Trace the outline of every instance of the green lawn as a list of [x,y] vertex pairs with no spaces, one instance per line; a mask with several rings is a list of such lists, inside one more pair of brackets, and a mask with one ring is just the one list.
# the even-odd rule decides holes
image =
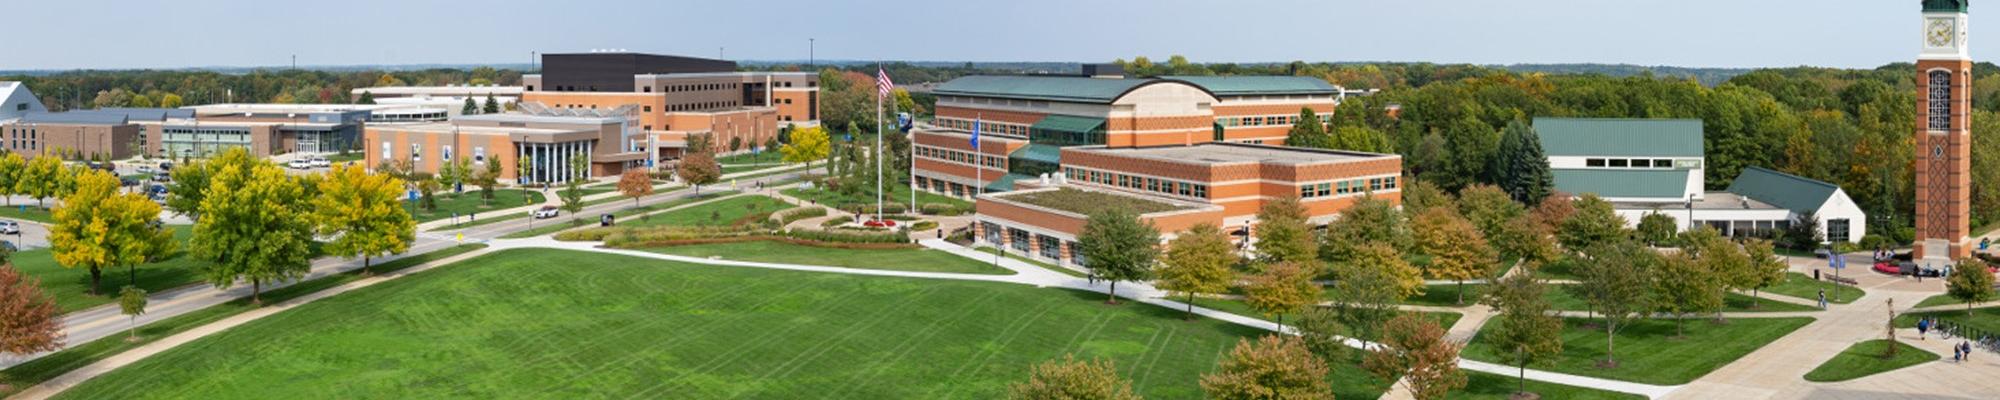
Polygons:
[[1785,280],[1778,284],[1763,289],[1761,292],[1779,294],[1804,299],[1816,301],[1820,290],[1826,289],[1829,302],[1839,304],[1848,304],[1865,295],[1865,290],[1853,286],[1832,284],[1828,281],[1815,281],[1809,275],[1793,272],[1787,272]]
[[0,219],[11,219],[31,221],[46,223],[52,223],[52,215],[50,210],[37,207],[33,202],[21,202],[10,206],[0,207]]
[[865,269],[876,269],[927,272],[1010,275],[1013,271],[976,260],[933,249],[921,248],[899,249],[851,249],[815,247],[776,241],[745,241],[740,242],[703,244],[649,248],[643,250],[659,253],[707,258],[714,257],[730,260],[813,265]]
[[[872,205],[876,203],[876,199],[872,192],[872,186],[865,190],[849,195],[826,189],[822,186],[812,189],[786,188],[780,193],[804,200],[815,201],[820,204],[833,206],[837,208],[858,204]],[[918,204],[948,204],[960,207],[970,207],[971,203],[965,200],[920,191],[917,196]],[[902,184],[886,184],[885,188],[889,193],[882,198],[885,203],[898,203],[907,206],[910,198],[909,186]]]
[[[705,194],[701,196],[687,197],[651,204],[633,207],[629,206],[610,213],[620,221],[644,213],[667,209],[690,203],[714,198],[735,193],[734,191],[719,191]],[[558,217],[535,227],[502,235],[500,238],[507,239],[524,238],[545,235],[573,228],[595,224],[595,219],[579,219],[573,218],[567,219]]]
[[343,153],[337,153],[326,155],[325,158],[330,162],[334,163],[354,161],[359,161],[365,159],[365,154],[359,151],[350,151]]
[[1949,323],[1962,325],[1972,329],[1976,329],[1995,334],[2000,334],[2000,307],[1985,307],[1983,308],[1972,308],[1970,316],[1964,308],[1959,308],[1937,311],[1898,314],[1895,322],[1897,326],[1906,328],[1915,326],[1916,317],[1936,317]]
[[[65,313],[115,302],[118,289],[131,283],[131,276],[126,269],[103,270],[101,288],[107,295],[89,295],[90,275],[88,270],[65,268],[55,260],[52,252],[48,247],[16,252],[11,259],[13,266],[26,275],[39,280],[44,293],[53,297],[61,310]],[[187,242],[191,237],[192,225],[172,225],[176,238],[182,243],[179,251],[157,262],[137,266],[137,286],[150,292],[158,292],[202,281],[199,269],[208,263],[196,260],[187,254]]]
[[[1495,374],[1467,370],[1468,384],[1464,389],[1454,392],[1448,397],[1455,400],[1466,399],[1483,399],[1504,400],[1514,393],[1520,383],[1515,376]],[[1645,396],[1528,380],[1525,384],[1527,391],[1539,394],[1541,399],[1562,400],[1645,400]]]
[[1002,252],[991,247],[982,246],[974,249],[974,250],[989,254],[1003,254],[1007,258],[1027,263],[1039,267],[1074,277],[1083,278],[1087,277],[1086,273],[1072,269],[1059,266],[1042,261],[1025,257],[1012,253]]
[[725,175],[743,172],[759,170],[769,168],[782,167],[779,165],[727,165],[721,167],[720,172]]
[[[1485,284],[1468,283],[1463,286],[1464,304],[1458,304],[1459,294],[1459,285],[1453,284],[1425,285],[1423,293],[1411,297],[1404,300],[1403,304],[1448,307],[1453,307],[1477,305],[1481,294],[1485,288]],[[1553,284],[1550,288],[1554,290]]]
[[[141,398],[194,396],[212,398],[998,398],[1008,384],[1025,379],[1030,366],[1068,354],[1113,360],[1141,395],[1160,399],[1201,397],[1197,382],[1239,339],[1264,334],[1257,330],[1213,320],[1182,321],[1174,310],[1141,305],[1105,306],[1098,294],[1009,284],[875,277],[692,265],[592,253],[544,249],[504,251],[316,302],[183,345],[63,392],[62,398]],[[1346,398],[1374,398],[1377,392]]]
[[1956,306],[1963,307],[1965,303],[1946,294],[1938,294],[1924,299],[1913,307],[1951,306]]
[[[1733,293],[1725,293],[1723,312],[1800,312],[1821,311],[1816,307],[1783,302],[1767,298],[1755,299],[1748,295]],[[1589,305],[1584,299],[1576,297],[1571,293],[1563,289],[1567,285],[1552,285],[1547,295],[1552,307],[1558,310],[1585,311],[1589,310]]]
[[[1583,327],[1586,322],[1597,324],[1602,322],[1596,319],[1565,318],[1563,353],[1552,364],[1541,369],[1557,372],[1660,385],[1673,385],[1687,383],[1811,322],[1812,318],[1731,318],[1724,324],[1716,324],[1705,318],[1687,320],[1686,338],[1669,338],[1676,333],[1673,320],[1658,319],[1638,321],[1620,329],[1616,341],[1618,368],[1598,368],[1595,364],[1605,358],[1606,336],[1602,327]],[[1476,336],[1461,355],[1467,359],[1500,362],[1493,349]]]
[[1806,380],[1814,382],[1833,382],[1850,380],[1941,359],[1942,356],[1900,342],[1896,343],[1898,351],[1894,357],[1885,358],[1883,355],[1889,344],[1887,340],[1877,339],[1856,343],[1805,375]]
[[[524,202],[523,189],[495,189],[495,198],[487,205],[483,205],[478,191],[469,186],[466,192],[454,195],[443,192],[436,194],[436,210],[416,209],[413,215],[419,223],[451,218],[456,214],[461,221],[467,219],[469,214],[520,207],[524,205],[541,204],[547,199],[539,190],[527,190],[529,199]],[[406,201],[404,207],[412,207]]]
[[[0,370],[0,384],[13,385],[12,390],[16,391],[162,338],[257,308],[249,303],[247,297],[148,324],[137,329],[138,342],[127,342],[124,336],[112,336],[81,344],[71,343],[65,349],[7,369]],[[265,292],[261,296],[269,305],[364,278],[355,271],[310,280]],[[485,244],[463,244],[373,265],[370,269],[378,274],[397,270],[483,248]],[[0,391],[0,396],[12,395],[13,391]]]
[[745,152],[716,158],[717,163],[726,167],[735,165],[744,164],[782,163],[783,154],[777,151],[764,151],[760,153]]
[[696,206],[642,217],[622,218],[618,225],[632,227],[657,226],[731,226],[741,222],[755,222],[747,219],[756,215],[764,215],[793,207],[790,203],[774,198],[760,195],[746,195],[721,200]]

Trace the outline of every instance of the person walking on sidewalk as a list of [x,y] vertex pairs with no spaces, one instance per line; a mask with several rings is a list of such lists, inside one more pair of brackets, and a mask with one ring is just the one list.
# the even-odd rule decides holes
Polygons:
[[1919,332],[1919,336],[1920,340],[1926,340],[1927,333],[1930,327],[1930,320],[1927,318],[1920,318],[1916,324],[1916,328]]
[[1827,308],[1827,302],[1825,290],[1824,288],[1818,290],[1818,306],[1823,310]]
[[1969,361],[1969,357],[1972,351],[1972,347],[1970,346],[1969,341],[1963,341],[1959,347],[1962,351],[1963,355],[1962,357],[1964,361]]

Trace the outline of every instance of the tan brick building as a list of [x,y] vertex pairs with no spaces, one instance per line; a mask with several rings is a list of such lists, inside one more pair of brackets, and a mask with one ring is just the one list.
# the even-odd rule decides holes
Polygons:
[[708,135],[717,152],[730,152],[730,143],[740,143],[737,152],[764,145],[786,126],[814,126],[818,124],[818,75],[810,72],[738,72],[734,62],[689,57],[628,53],[544,54],[542,73],[523,76],[522,101],[553,109],[610,109],[628,105],[638,107],[637,128],[651,136],[659,159],[674,159],[684,152],[690,135]]
[[[569,180],[615,175],[642,165],[647,154],[643,151],[644,134],[632,127],[634,113],[627,107],[594,113],[569,110],[540,110],[540,114],[520,113],[462,116],[447,122],[415,124],[381,124],[369,126],[364,134],[366,165],[379,167],[384,161],[409,162],[418,171],[436,173],[445,164],[465,157],[473,168],[485,168],[486,163],[500,163],[503,181],[528,184],[565,182]],[[577,157],[585,159],[586,170],[572,170],[571,160]],[[528,162],[526,168],[519,168],[524,157]],[[537,111],[524,108],[525,113]]]
[[134,156],[141,143],[139,135],[140,126],[129,122],[123,114],[104,112],[75,112],[55,113],[38,112],[24,114],[21,118],[0,122],[0,149],[32,158],[47,155],[55,155],[65,159],[124,159]]

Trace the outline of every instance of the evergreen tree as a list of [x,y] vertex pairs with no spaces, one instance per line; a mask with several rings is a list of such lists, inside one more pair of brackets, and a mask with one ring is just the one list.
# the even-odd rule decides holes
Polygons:
[[465,101],[461,111],[461,115],[475,115],[479,113],[479,109],[477,104],[472,98],[468,97]]
[[371,91],[363,91],[363,92],[356,101],[355,104],[361,104],[366,105],[377,104]]
[[487,114],[491,114],[500,112],[500,106],[492,94],[489,93],[485,100],[482,112]]
[[1327,133],[1325,124],[1321,122],[1319,117],[1309,108],[1302,108],[1298,117],[1299,119],[1288,131],[1285,145],[1295,147],[1322,148],[1332,148],[1331,138]]
[[1536,131],[1526,122],[1518,119],[1509,123],[1503,130],[1500,144],[1489,171],[1494,174],[1492,181],[1496,183],[1518,202],[1527,203],[1539,202],[1553,191],[1553,176]]

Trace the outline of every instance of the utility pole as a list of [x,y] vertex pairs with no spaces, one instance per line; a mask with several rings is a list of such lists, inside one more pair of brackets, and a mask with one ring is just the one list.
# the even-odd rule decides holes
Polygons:
[[809,66],[816,67],[816,38],[809,38]]
[[296,70],[297,68],[296,55],[294,54],[290,56],[291,60],[291,69]]

